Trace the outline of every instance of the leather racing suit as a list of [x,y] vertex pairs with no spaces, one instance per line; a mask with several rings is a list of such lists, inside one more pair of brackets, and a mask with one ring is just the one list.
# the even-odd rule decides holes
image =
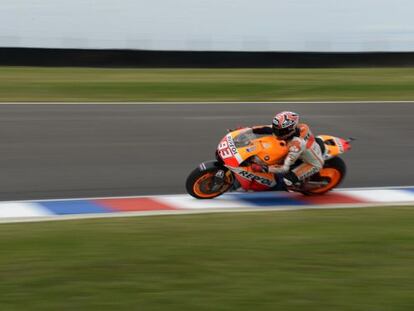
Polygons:
[[[304,124],[299,124],[294,135],[286,141],[289,150],[284,162],[281,166],[276,165],[268,167],[268,171],[275,174],[283,174],[285,183],[289,186],[296,183],[300,182],[318,172],[324,166],[324,161],[321,149],[314,136],[310,130],[308,125]],[[253,132],[259,134],[273,134],[272,127],[270,126],[265,126],[261,127],[257,127],[253,128]],[[291,167],[298,159],[303,162],[292,170]]]

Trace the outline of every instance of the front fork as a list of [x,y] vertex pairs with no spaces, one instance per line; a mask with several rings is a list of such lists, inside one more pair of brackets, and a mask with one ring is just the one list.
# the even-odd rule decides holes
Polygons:
[[[212,191],[219,191],[226,183],[226,175],[228,174],[232,174],[232,172],[227,168],[222,165],[219,161],[213,161],[208,161],[204,162],[199,165],[199,169],[202,171],[216,170],[216,172],[214,176],[213,176],[211,188]],[[232,183],[234,182],[234,178],[231,178]]]
[[213,179],[212,191],[217,191],[221,189],[225,183],[225,177],[226,173],[225,173],[224,169],[219,169],[214,176]]

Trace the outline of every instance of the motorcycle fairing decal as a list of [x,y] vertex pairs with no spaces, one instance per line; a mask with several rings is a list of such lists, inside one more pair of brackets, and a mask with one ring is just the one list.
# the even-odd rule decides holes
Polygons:
[[226,135],[226,139],[231,152],[233,156],[237,159],[238,163],[239,164],[243,162],[243,159],[239,153],[236,146],[235,145],[233,138],[231,134],[232,133],[230,133]]
[[270,179],[263,176],[261,176],[265,174],[259,174],[261,173],[256,174],[243,169],[243,168],[236,167],[232,167],[226,166],[232,171],[239,176],[250,181],[254,181],[260,184],[265,186],[272,187],[276,185],[277,184],[275,180],[276,179]]
[[340,154],[344,153],[344,148],[339,138],[335,137],[334,139],[337,146],[338,146],[339,152]]
[[206,167],[204,163],[201,163],[199,166],[200,170],[202,171],[206,170]]
[[230,134],[228,134],[222,139],[217,148],[217,151],[221,158],[225,163],[233,166],[237,166],[243,161],[236,148],[233,139]]
[[350,147],[348,143],[344,140],[340,138],[328,135],[319,135],[318,137],[322,139],[324,141],[326,149],[325,154],[323,155],[325,160],[332,158],[341,154],[350,149]]

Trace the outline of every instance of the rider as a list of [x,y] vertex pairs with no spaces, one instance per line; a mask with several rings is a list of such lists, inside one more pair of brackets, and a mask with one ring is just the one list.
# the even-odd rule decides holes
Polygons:
[[[259,134],[274,134],[278,139],[286,141],[289,151],[284,161],[283,165],[265,166],[253,164],[251,168],[255,171],[264,171],[282,175],[285,186],[299,185],[305,179],[318,172],[324,166],[324,161],[321,148],[309,128],[306,124],[299,124],[299,115],[293,112],[285,111],[277,114],[274,118],[271,126],[257,127],[253,129],[254,133]],[[298,160],[302,160],[301,164],[291,169],[291,166]]]

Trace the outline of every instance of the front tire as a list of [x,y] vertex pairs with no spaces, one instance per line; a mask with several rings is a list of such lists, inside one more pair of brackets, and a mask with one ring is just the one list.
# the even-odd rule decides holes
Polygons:
[[[212,167],[202,170],[198,167],[191,172],[186,181],[186,189],[189,194],[194,197],[198,199],[211,199],[221,195],[230,189],[233,183],[234,179],[233,175],[230,170],[224,167]],[[224,172],[224,177],[221,184],[217,183],[216,173],[221,170],[225,171]]]

